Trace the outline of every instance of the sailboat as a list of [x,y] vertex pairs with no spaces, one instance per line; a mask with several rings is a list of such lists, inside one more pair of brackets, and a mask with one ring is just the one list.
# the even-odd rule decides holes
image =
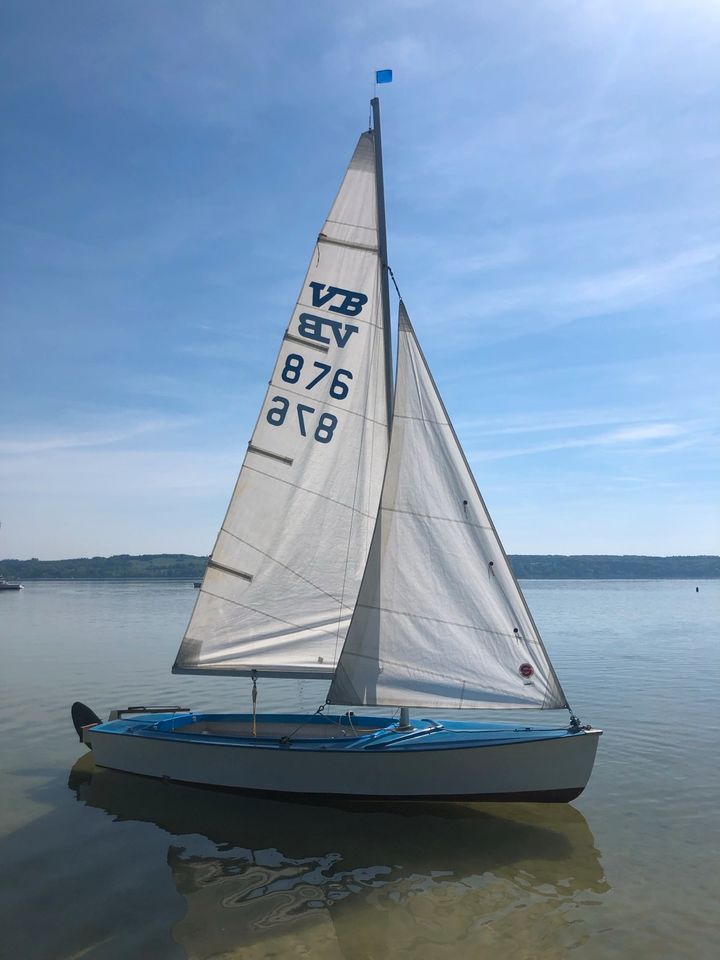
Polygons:
[[[316,240],[303,285],[282,341],[265,398],[173,668],[175,674],[252,677],[252,713],[212,714],[174,707],[137,707],[113,711],[105,723],[80,702],[73,705],[74,726],[100,766],[147,776],[230,789],[342,799],[571,801],[582,792],[590,776],[601,731],[582,724],[574,715],[556,727],[445,717],[447,710],[571,710],[462,450],[402,300],[399,304],[396,371],[393,366],[379,99],[372,99],[373,127],[361,135],[328,216]],[[314,715],[258,713],[257,684],[267,677],[329,680],[326,702]],[[356,715],[350,708],[331,715],[324,706],[388,708],[385,716]],[[444,718],[422,715],[440,709]]]
[[[0,591],[18,591],[23,589],[23,585],[19,583],[9,581],[2,576],[2,571],[0,571]],[[0,521],[0,529],[2,525]]]

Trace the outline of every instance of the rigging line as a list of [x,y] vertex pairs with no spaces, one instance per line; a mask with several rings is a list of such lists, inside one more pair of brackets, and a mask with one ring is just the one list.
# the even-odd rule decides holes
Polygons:
[[388,264],[386,266],[398,296],[400,300],[404,302],[397,283],[392,269]]
[[[299,730],[307,726],[310,719],[322,713],[324,709],[325,704],[321,704],[313,714],[306,715],[305,720],[297,725],[292,731],[281,738],[281,742],[289,742]],[[330,724],[337,726],[342,731],[342,717],[338,716],[337,719],[331,715],[329,715],[322,718]]]
[[253,671],[251,675],[252,677],[252,736],[257,737],[256,713],[257,699],[257,672]]
[[342,611],[342,601],[299,573],[291,567],[271,555],[260,549],[253,544],[232,532],[223,526],[221,530],[234,539],[287,570],[299,579],[306,583],[333,601],[341,604]]
[[369,514],[352,506],[334,498],[295,483],[286,479],[269,474],[254,467],[244,464],[242,469],[256,473],[271,480],[285,484],[301,491],[328,501],[346,509],[364,516],[369,519],[374,519],[374,515]]
[[298,731],[307,725],[307,721],[311,716],[315,716],[316,714],[307,715],[307,720],[300,723],[292,730],[287,734],[283,735],[280,739],[280,743],[289,743]]
[[280,738],[280,743],[289,743],[298,731],[307,725],[307,721],[299,723],[293,730],[288,733],[284,735]]

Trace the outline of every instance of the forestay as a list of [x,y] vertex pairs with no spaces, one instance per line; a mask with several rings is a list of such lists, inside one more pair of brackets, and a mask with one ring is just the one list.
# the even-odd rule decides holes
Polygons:
[[380,290],[373,133],[362,134],[335,201],[319,236],[299,298],[286,333],[252,438],[173,671],[221,674],[269,674],[302,677],[331,677],[359,590],[377,512],[387,454],[387,420]]
[[329,703],[353,705],[396,705],[455,708],[557,708],[566,706],[566,701],[473,478],[402,303],[400,305],[397,378],[391,442],[379,516],[358,601],[328,698]]

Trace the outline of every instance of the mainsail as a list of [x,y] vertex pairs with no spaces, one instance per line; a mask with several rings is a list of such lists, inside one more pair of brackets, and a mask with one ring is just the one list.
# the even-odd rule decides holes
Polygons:
[[357,597],[373,533],[387,456],[388,436],[378,241],[376,176],[373,132],[366,132],[360,138],[338,194],[320,234],[303,286],[280,350],[269,387],[226,516],[210,558],[204,582],[172,671],[239,675],[332,676]]
[[561,708],[567,703],[462,451],[405,310],[401,302],[398,341],[398,364],[391,441],[379,515],[360,593],[328,697],[328,703],[352,705],[396,705],[451,708]]

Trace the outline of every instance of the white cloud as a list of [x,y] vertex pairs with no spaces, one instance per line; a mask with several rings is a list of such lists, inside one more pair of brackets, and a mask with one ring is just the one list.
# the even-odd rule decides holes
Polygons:
[[604,409],[600,407],[592,409],[562,410],[535,410],[530,413],[518,413],[471,419],[457,420],[457,428],[465,435],[491,435],[545,433],[555,431],[564,431],[636,422],[642,417],[654,423],[655,419],[647,410],[644,414],[637,410],[633,411],[634,416],[626,409]]
[[610,444],[638,441],[652,440],[677,436],[683,433],[688,429],[672,423],[658,423],[656,424],[646,424],[628,427],[608,433],[598,438],[598,442]]
[[[555,451],[592,448],[631,447],[652,452],[668,452],[698,443],[707,435],[694,424],[660,423],[630,425],[621,429],[577,437],[561,437],[541,443],[530,444],[526,446],[480,450],[476,449],[471,452],[469,457],[470,461],[483,461],[528,456]],[[684,438],[668,445],[654,445],[654,441],[680,437]]]
[[153,419],[141,420],[130,424],[110,426],[104,429],[79,430],[70,432],[60,430],[31,438],[0,439],[0,454],[16,456],[30,455],[52,451],[113,446],[144,435],[168,431],[188,426],[196,422],[193,418],[181,417],[174,418],[162,417]]
[[[617,313],[672,294],[717,276],[720,265],[720,244],[704,244],[655,259],[638,262],[634,266],[607,270],[583,276],[553,277],[546,282],[486,288],[471,296],[459,293],[440,310],[430,312],[450,333],[455,340],[466,340],[471,333],[476,342],[480,340],[500,341],[541,329],[546,329],[602,314]],[[502,324],[477,326],[477,320],[502,317]],[[452,327],[448,329],[448,320],[454,321]]]

